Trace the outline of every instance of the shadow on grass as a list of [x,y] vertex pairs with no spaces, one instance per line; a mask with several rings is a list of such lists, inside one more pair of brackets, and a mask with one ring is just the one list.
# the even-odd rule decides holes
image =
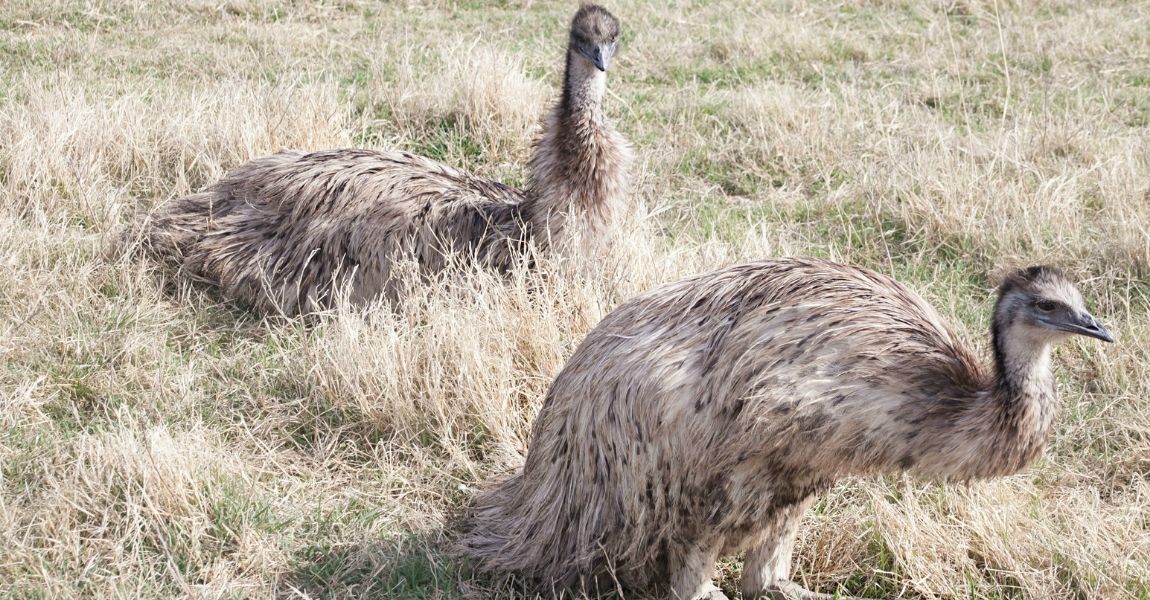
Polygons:
[[[326,599],[381,598],[400,600],[498,599],[511,600],[539,600],[543,598],[534,585],[518,576],[483,575],[472,572],[465,562],[449,554],[442,542],[431,535],[413,536],[390,542],[374,542],[342,545],[318,544],[306,547],[297,552],[292,570],[280,590],[279,596],[297,598],[301,596]],[[619,600],[624,597],[611,590],[590,597],[596,600]],[[560,600],[585,599],[588,595],[560,592]]]
[[436,541],[425,537],[413,536],[393,542],[370,542],[359,544],[318,544],[306,547],[297,552],[292,570],[281,592],[280,597],[298,597],[301,592],[312,598],[385,598],[401,600],[413,599],[445,599],[466,597],[459,590],[461,565],[438,546]]

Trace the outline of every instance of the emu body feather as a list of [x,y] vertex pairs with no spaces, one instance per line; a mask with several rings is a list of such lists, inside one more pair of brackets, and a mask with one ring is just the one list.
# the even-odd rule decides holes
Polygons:
[[[970,480],[1017,472],[1040,454],[1053,422],[1055,393],[1049,358],[1050,347],[1063,333],[1036,324],[1034,297],[1065,307],[1067,323],[1092,323],[1075,288],[1053,270],[1026,271],[1003,284],[995,313],[995,362],[982,362],[922,298],[899,282],[867,270],[814,259],[779,259],[735,266],[666,285],[623,303],[590,332],[552,384],[532,430],[528,456],[522,471],[483,493],[464,516],[460,550],[481,570],[516,571],[537,580],[545,590],[609,584],[615,578],[631,586],[669,585],[672,599],[721,598],[710,578],[717,557],[748,550],[742,585],[745,598],[787,588],[792,543],[799,519],[816,494],[844,476],[904,471],[930,479]],[[1110,338],[1101,325],[1093,337]],[[822,597],[801,590],[797,597]]]

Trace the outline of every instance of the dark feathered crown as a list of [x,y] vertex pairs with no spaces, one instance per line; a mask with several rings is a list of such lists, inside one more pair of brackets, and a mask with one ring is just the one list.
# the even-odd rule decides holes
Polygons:
[[1045,265],[1038,265],[1015,271],[1005,277],[999,287],[999,298],[1013,290],[1031,290],[1037,285],[1066,281],[1066,278],[1062,271],[1054,267]]
[[581,6],[573,18],[571,25],[571,35],[581,37],[592,43],[608,42],[613,41],[618,37],[620,29],[618,20],[608,11],[601,6],[594,4],[586,4]]

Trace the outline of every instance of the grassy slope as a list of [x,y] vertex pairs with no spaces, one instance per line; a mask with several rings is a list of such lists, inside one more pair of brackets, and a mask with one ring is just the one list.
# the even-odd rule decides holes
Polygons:
[[[614,261],[587,278],[553,279],[533,295],[527,278],[502,286],[478,277],[414,298],[399,315],[380,309],[334,316],[315,327],[267,325],[201,289],[184,289],[119,252],[113,240],[136,211],[198,188],[248,158],[281,149],[363,145],[407,148],[511,182],[521,182],[532,129],[558,82],[568,3],[331,1],[303,7],[282,0],[151,2],[9,0],[0,11],[0,597],[523,597],[522,584],[474,579],[438,551],[445,521],[478,482],[515,464],[545,386],[585,331],[619,301],[652,285],[744,258],[781,254],[820,254],[867,265],[912,283],[983,345],[993,277],[1009,266],[1053,260],[1073,272],[1119,344],[1072,343],[1057,355],[1062,410],[1047,458],[1018,476],[968,487],[921,484],[899,478],[839,485],[808,515],[797,552],[797,576],[813,587],[892,597],[1150,598],[1150,324],[1150,19],[1144,3],[1046,2],[670,2],[616,2],[627,32],[611,82],[614,119],[639,148],[636,194],[647,210]],[[724,563],[722,584],[732,588],[739,562]]]

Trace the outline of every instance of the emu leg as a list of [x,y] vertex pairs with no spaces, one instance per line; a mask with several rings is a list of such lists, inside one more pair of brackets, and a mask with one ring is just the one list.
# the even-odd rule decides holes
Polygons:
[[758,598],[768,598],[772,600],[833,600],[837,598],[847,600],[850,596],[835,596],[806,590],[789,579],[794,540],[797,528],[803,514],[816,497],[811,495],[778,511],[764,529],[760,543],[747,554],[740,586],[745,599]]
[[714,585],[711,578],[719,548],[701,548],[696,546],[673,558],[671,563],[672,567],[670,600],[728,600],[724,593]]
[[757,598],[767,594],[780,582],[788,580],[796,530],[803,514],[816,497],[812,494],[795,503],[779,509],[765,525],[758,543],[746,556],[743,574],[740,585],[744,598]]
[[746,556],[740,587],[744,600],[764,598],[772,600],[868,600],[850,596],[825,594],[808,590],[789,579],[795,534],[802,516],[815,498],[813,494],[778,511],[764,529],[760,542]]

